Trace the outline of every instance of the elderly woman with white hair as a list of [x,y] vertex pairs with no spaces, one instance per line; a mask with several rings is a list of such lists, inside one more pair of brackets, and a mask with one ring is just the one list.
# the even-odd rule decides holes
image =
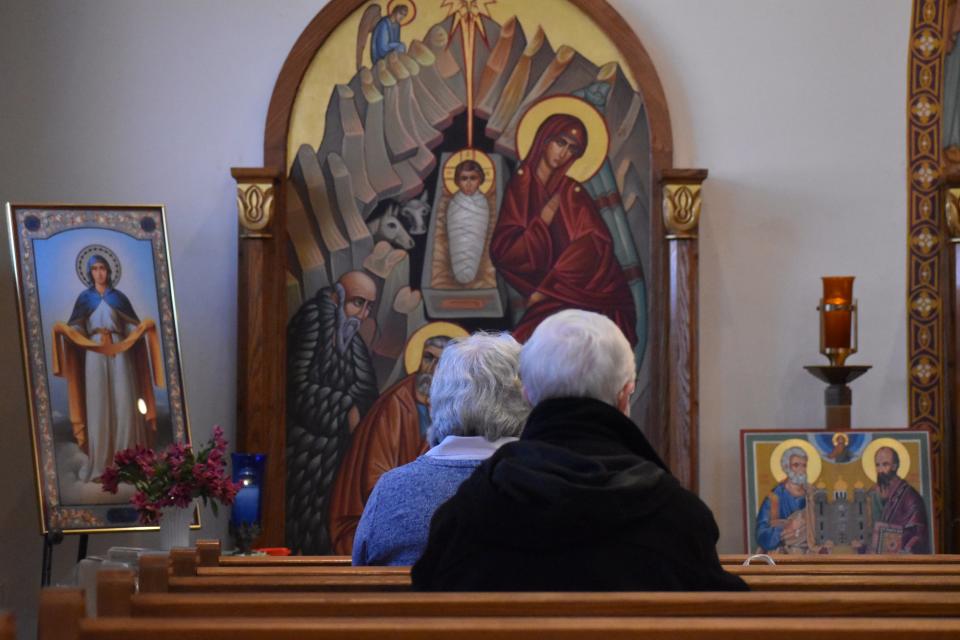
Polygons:
[[420,555],[427,541],[430,520],[437,507],[453,495],[459,486],[478,466],[501,446],[518,438],[529,412],[529,406],[523,396],[518,377],[520,346],[509,334],[478,333],[465,338],[454,340],[445,347],[435,372],[430,390],[432,425],[427,435],[432,448],[411,463],[396,468],[381,476],[367,501],[356,532],[352,552],[354,565],[411,565]]
[[720,532],[708,507],[675,479],[628,415],[636,366],[631,345],[615,323],[601,314],[569,309],[549,317],[539,324],[521,351],[520,376],[527,397],[534,406],[519,440],[501,448],[461,485],[456,494],[435,512],[426,549],[412,570],[413,586],[422,590],[482,591],[745,590],[747,584],[722,569],[715,547]]

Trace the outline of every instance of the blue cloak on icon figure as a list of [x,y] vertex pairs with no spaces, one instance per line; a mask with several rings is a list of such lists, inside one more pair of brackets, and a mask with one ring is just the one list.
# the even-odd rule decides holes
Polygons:
[[[113,288],[111,282],[102,296],[97,290],[96,286],[92,284],[78,296],[68,324],[75,325],[85,321],[103,301],[117,312],[126,317],[128,321],[138,324],[140,321],[127,296],[118,290]],[[101,256],[95,254],[88,259],[86,269],[89,281],[93,283],[93,277],[91,271],[94,264],[102,264],[107,267],[109,272],[110,267],[107,261]]]
[[380,19],[375,26],[372,37],[371,48],[371,57],[373,65],[376,65],[379,60],[386,57],[390,53],[395,51],[399,53],[405,52],[405,46],[400,40],[400,33],[401,27],[399,23],[392,20],[389,15]]
[[784,483],[779,483],[763,501],[757,516],[756,531],[757,541],[762,548],[764,552],[776,552],[783,543],[782,537],[783,527],[774,525],[772,521],[780,521],[788,519],[792,514],[806,508],[806,496],[793,496],[786,488]]
[[120,278],[120,263],[115,254],[106,247],[96,245],[84,249],[81,253],[94,251],[78,269],[78,275],[87,287],[78,296],[68,322],[54,324],[54,374],[67,379],[71,422],[75,441],[86,458],[77,475],[80,482],[94,482],[112,461],[117,451],[138,445],[150,446],[156,427],[156,403],[153,387],[164,387],[163,367],[159,339],[153,319],[141,321],[128,298],[114,286]]

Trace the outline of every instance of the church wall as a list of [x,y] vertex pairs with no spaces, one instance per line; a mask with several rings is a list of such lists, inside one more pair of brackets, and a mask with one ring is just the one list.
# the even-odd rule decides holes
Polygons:
[[662,80],[672,119],[676,167],[708,167],[700,229],[700,494],[715,512],[721,532],[720,552],[743,552],[738,430],[742,428],[816,428],[824,426],[823,385],[804,370],[803,365],[828,363],[819,353],[818,305],[823,275],[856,275],[854,293],[860,302],[859,351],[849,362],[875,367],[852,385],[854,427],[907,427],[906,298],[906,71],[911,3],[902,1],[802,2],[658,0],[615,3],[647,48]]
[[[905,296],[905,81],[910,3],[899,0],[772,2],[765,0],[611,0],[643,40],[664,84],[672,118],[676,166],[709,168],[701,230],[701,493],[721,523],[721,552],[742,550],[737,433],[740,428],[821,426],[823,387],[801,368],[818,362],[816,310],[820,275],[856,275],[861,309],[860,353],[853,360],[876,368],[853,385],[855,425],[892,428],[906,423]],[[277,5],[253,0],[97,0],[93,2],[7,0],[0,5],[0,24],[7,25],[0,47],[0,201],[166,204],[189,416],[195,439],[206,439],[217,422],[233,437],[236,394],[236,215],[230,166],[258,166],[262,160],[263,124],[273,84],[288,50],[323,2],[288,0]],[[32,635],[42,554],[9,251],[5,242],[0,261],[0,433],[0,607],[17,611],[25,637]],[[91,555],[115,545],[156,545],[157,534],[92,535]],[[66,579],[76,557],[77,539],[71,536],[54,554],[54,580]],[[226,535],[225,521],[206,514],[203,535]]]

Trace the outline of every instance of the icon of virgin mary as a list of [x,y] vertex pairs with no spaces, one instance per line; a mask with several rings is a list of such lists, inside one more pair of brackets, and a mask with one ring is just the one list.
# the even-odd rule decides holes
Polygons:
[[563,309],[578,308],[601,313],[611,318],[622,330],[632,345],[637,343],[635,306],[625,275],[615,256],[612,238],[594,202],[579,181],[568,175],[577,161],[587,155],[600,160],[594,163],[598,169],[606,152],[595,153],[584,119],[569,113],[554,113],[544,119],[537,129],[529,150],[508,185],[498,221],[493,234],[490,251],[494,265],[507,282],[524,297],[526,309],[512,333],[518,341],[524,342],[543,319]]
[[164,387],[162,358],[154,320],[140,320],[126,295],[116,288],[120,275],[120,262],[109,248],[92,244],[80,252],[77,261],[77,275],[87,287],[78,295],[69,321],[54,325],[54,374],[67,378],[70,416],[75,440],[88,459],[79,471],[79,479],[84,482],[94,481],[113,460],[115,452],[138,445],[150,446],[156,426],[156,410],[153,386]]

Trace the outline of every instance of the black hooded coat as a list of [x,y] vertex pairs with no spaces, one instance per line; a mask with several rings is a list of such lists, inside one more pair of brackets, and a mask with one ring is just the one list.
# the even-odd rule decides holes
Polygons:
[[425,553],[411,570],[415,589],[441,591],[486,591],[748,590],[743,580],[722,570],[715,546],[720,532],[710,510],[696,495],[680,486],[635,424],[615,408],[599,401],[577,397],[546,400],[533,409],[520,440],[503,446],[462,484],[456,494],[435,512]]

